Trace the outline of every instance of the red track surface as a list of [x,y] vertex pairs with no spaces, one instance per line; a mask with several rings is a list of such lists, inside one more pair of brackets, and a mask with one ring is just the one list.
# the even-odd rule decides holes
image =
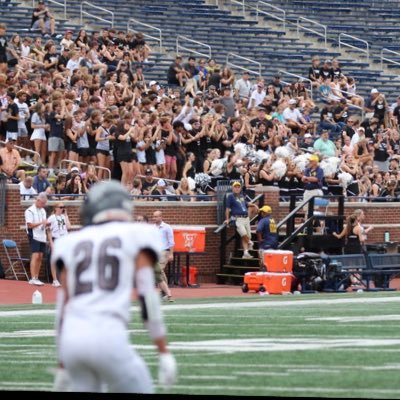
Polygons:
[[[32,304],[32,293],[37,289],[41,291],[44,304],[54,304],[56,301],[56,293],[57,289],[48,284],[41,286],[30,285],[27,281],[0,280],[0,305],[13,304]],[[201,284],[200,288],[190,288],[172,287],[171,289],[174,299],[195,298],[222,297],[238,297],[259,296],[253,292],[243,294],[240,286],[235,286],[211,284]],[[400,279],[396,279],[391,281],[390,287],[400,290]]]
[[[37,286],[31,285],[26,281],[0,280],[0,305],[11,304],[32,304],[32,294],[37,288],[42,294],[44,304],[54,304],[56,301],[56,293],[57,289],[51,286],[51,284],[46,284],[43,286]],[[172,287],[171,289],[173,297],[177,299],[184,298],[196,298],[219,297],[243,296],[240,286],[234,286],[210,284],[201,284],[200,288],[190,288]]]

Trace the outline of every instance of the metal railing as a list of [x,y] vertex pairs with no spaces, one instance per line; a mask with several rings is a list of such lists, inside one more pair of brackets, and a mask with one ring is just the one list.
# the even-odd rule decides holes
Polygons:
[[[301,79],[306,82],[309,82],[310,86],[310,88],[305,88],[307,92],[310,92],[310,98],[312,101],[314,96],[313,94],[313,90],[312,81],[308,78],[282,70],[279,70],[278,73],[282,75],[285,75],[298,78],[299,79]],[[289,82],[282,80],[282,83],[287,84],[291,84],[291,82]]]
[[382,48],[380,56],[381,62],[381,69],[383,69],[383,61],[385,61],[392,64],[399,65],[400,67],[400,61],[397,61],[394,60],[383,56],[385,52],[393,54],[399,57],[399,60],[400,60],[400,53],[386,48]]
[[[91,3],[84,1],[83,1],[80,6],[80,23],[82,26],[83,22],[83,15],[86,15],[104,22],[111,24],[112,29],[114,26],[114,12],[110,11],[105,8],[97,6]],[[90,8],[94,8],[94,9],[103,11],[111,15],[111,20],[107,20],[94,14],[88,12],[83,10],[85,4],[87,6]]]
[[[67,1],[65,0],[62,2],[61,2],[54,0],[47,0],[48,3],[53,3],[62,7],[63,7],[64,11],[64,19],[67,19]],[[35,0],[33,0],[32,3],[32,8],[35,8]]]
[[[238,55],[234,53],[228,53],[226,59],[226,65],[235,68],[253,73],[253,74],[261,76],[262,65],[258,62],[248,58]],[[258,71],[250,69],[250,68],[243,67],[242,65],[236,64],[233,62],[228,60],[231,58],[234,58],[242,60],[255,65],[258,67]]]
[[[88,167],[89,164],[87,163],[80,162],[67,159],[64,159],[59,162],[59,168],[62,169],[67,169],[68,165],[69,164],[73,164],[82,165]],[[108,173],[108,179],[111,179],[111,170],[107,168],[98,166],[97,165],[93,165],[96,171],[97,170],[102,170]],[[65,168],[62,167],[64,166],[62,165],[67,164]]]
[[[245,9],[246,5],[245,4],[245,0],[240,0],[242,1],[236,0],[231,0],[229,1],[233,4],[240,5],[242,8],[243,15],[245,15]],[[218,3],[217,5],[219,5]]]
[[146,37],[150,39],[152,39],[158,42],[159,42],[160,54],[162,51],[162,30],[156,27],[139,21],[133,18],[129,18],[128,20],[127,27],[127,31],[138,32],[140,32],[130,26],[132,21],[135,25],[138,25],[146,27],[154,30],[158,32],[159,36],[159,37],[152,36],[141,31],[142,34]]
[[[210,46],[206,44],[186,37],[187,36],[178,35],[176,39],[176,50],[177,54],[180,54],[180,49],[185,50],[190,53],[193,53],[199,55],[203,57],[211,58],[212,51]],[[179,43],[182,41],[193,43],[208,49],[208,53],[202,53],[192,48],[186,47]]]
[[[286,11],[283,9],[270,4],[262,1],[258,1],[256,8],[256,16],[257,22],[259,19],[259,14],[263,14],[280,21],[283,22],[283,30],[287,29],[286,28]],[[271,8],[272,10],[277,11],[283,15],[281,16],[277,15],[273,13],[265,11],[260,9],[260,6],[267,7]]]
[[[321,24],[315,21],[302,17],[298,17],[297,22],[297,35],[299,38],[300,30],[300,29],[305,30],[312,33],[316,35],[324,38],[325,49],[327,49],[327,26]],[[301,21],[304,21],[310,24],[312,24],[323,29],[324,33],[315,30],[300,24]]]
[[[339,36],[339,42],[338,40],[339,46],[339,50],[341,50],[342,46],[350,47],[350,48],[358,50],[366,54],[367,58],[367,61],[369,61],[369,43],[366,41],[357,37],[349,35],[344,33],[340,33]],[[352,39],[356,41],[358,41],[365,44],[366,45],[366,49],[352,45],[343,41],[342,39],[343,37]]]
[[[21,162],[30,166],[35,167],[38,165],[40,165],[42,162],[41,158],[39,153],[35,151],[21,146],[15,145],[14,144],[14,148],[20,152],[21,151],[25,152],[29,154],[36,155],[37,157],[37,163],[32,163],[27,161],[21,157]],[[6,143],[5,141],[1,141],[0,139],[0,144],[3,145],[7,144]]]

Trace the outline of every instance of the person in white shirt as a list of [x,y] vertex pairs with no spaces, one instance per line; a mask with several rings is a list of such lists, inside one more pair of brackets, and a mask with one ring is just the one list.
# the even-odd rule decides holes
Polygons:
[[44,254],[46,250],[46,231],[47,221],[45,207],[47,203],[47,196],[44,192],[40,192],[37,197],[34,204],[28,208],[25,212],[26,229],[29,239],[32,256],[31,254],[30,267],[31,279],[29,280],[29,284],[43,286],[45,284],[39,280],[39,274]]
[[167,300],[172,303],[175,300],[173,300],[170,288],[168,286],[168,280],[165,273],[165,269],[168,263],[173,261],[173,249],[175,245],[172,227],[168,224],[163,221],[162,212],[158,210],[153,213],[153,221],[156,226],[161,234],[162,246],[162,250],[160,259],[158,264],[156,268],[156,282],[159,286],[161,290],[164,295],[162,300]]
[[161,239],[158,230],[149,224],[132,222],[133,203],[127,190],[116,180],[100,182],[92,187],[80,211],[82,229],[55,240],[51,261],[60,274],[61,287],[58,296],[56,324],[59,367],[56,373],[53,390],[58,391],[89,392],[102,392],[105,385],[110,393],[154,393],[154,388],[151,375],[145,362],[131,345],[128,331],[132,291],[134,287],[139,301],[143,322],[159,354],[158,385],[169,387],[176,382],[176,362],[167,345],[166,331],[159,296],[155,289],[154,266],[161,252]]
[[251,96],[249,102],[248,109],[250,109],[256,107],[260,104],[261,104],[264,99],[266,95],[266,91],[264,89],[264,84],[263,82],[259,82],[256,89],[251,93]]
[[21,198],[24,200],[29,200],[33,198],[37,193],[37,192],[33,187],[33,177],[29,176],[26,176],[23,181],[19,183],[20,191]]
[[285,120],[286,125],[297,133],[303,132],[307,129],[307,124],[305,120],[300,112],[296,106],[298,102],[294,99],[290,99],[288,102],[288,106],[283,112],[283,116]]
[[[65,206],[61,201],[54,206],[54,212],[48,219],[49,227],[47,231],[50,247],[51,251],[53,249],[55,240],[68,234],[68,232],[71,228],[71,226],[68,215],[67,215]],[[51,265],[51,272],[53,281],[52,286],[57,287],[61,286],[57,276],[55,268]]]
[[17,96],[15,103],[18,107],[19,111],[18,128],[18,138],[25,137],[29,136],[28,135],[28,131],[26,126],[26,122],[29,118],[30,117],[30,113],[29,108],[26,102],[27,98],[27,93],[23,91],[19,91],[16,96]]
[[250,96],[251,87],[251,83],[249,79],[249,71],[244,71],[242,75],[242,78],[236,81],[235,86],[235,97],[240,99],[244,99],[248,100]]

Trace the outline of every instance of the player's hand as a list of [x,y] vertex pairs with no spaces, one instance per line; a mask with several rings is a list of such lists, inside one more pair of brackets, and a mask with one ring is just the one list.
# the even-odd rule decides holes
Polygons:
[[66,392],[70,391],[70,386],[71,382],[70,377],[68,373],[64,368],[58,367],[55,373],[54,381],[53,386],[53,391],[56,392]]
[[177,368],[176,361],[174,357],[171,353],[161,353],[159,356],[159,362],[158,381],[159,385],[163,386],[163,387],[167,388],[175,384],[177,376]]

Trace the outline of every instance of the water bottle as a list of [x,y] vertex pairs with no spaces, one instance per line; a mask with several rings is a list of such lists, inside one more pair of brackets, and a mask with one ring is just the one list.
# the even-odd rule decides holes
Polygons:
[[384,242],[390,242],[390,233],[387,231],[385,231],[384,236]]
[[42,304],[42,293],[38,290],[37,290],[33,293],[32,298],[32,304]]

